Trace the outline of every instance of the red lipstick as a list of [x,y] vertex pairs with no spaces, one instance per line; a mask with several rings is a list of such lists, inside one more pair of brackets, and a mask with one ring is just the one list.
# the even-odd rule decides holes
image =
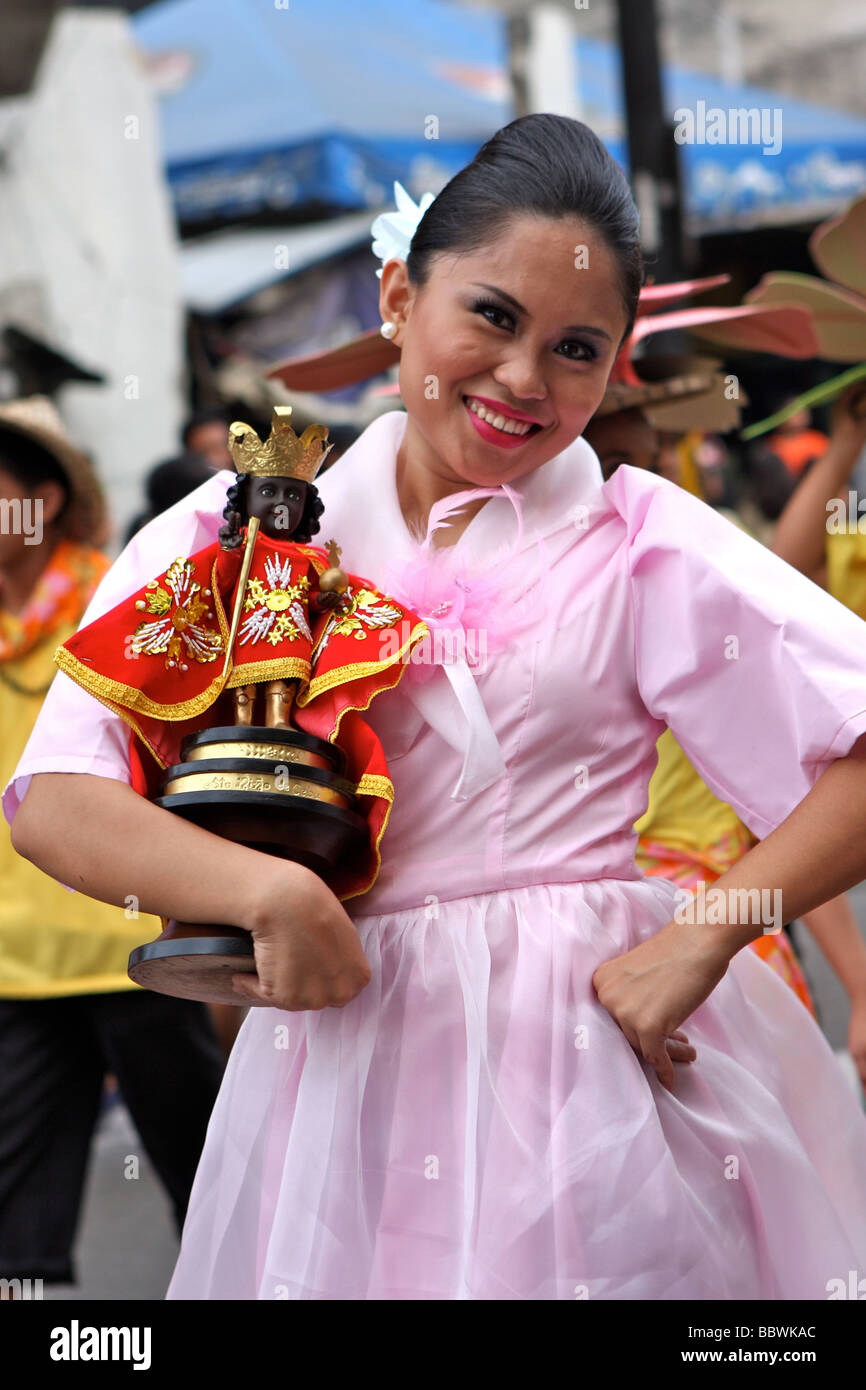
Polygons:
[[[476,431],[483,440],[505,449],[513,449],[525,444],[528,440],[534,437],[535,432],[529,431],[522,434],[512,434],[496,428],[475,414],[464,400],[464,408],[468,417]],[[475,399],[481,400],[479,396]]]

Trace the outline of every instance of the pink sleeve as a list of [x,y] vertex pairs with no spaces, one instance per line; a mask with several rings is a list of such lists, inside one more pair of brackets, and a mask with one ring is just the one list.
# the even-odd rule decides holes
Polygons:
[[635,661],[639,693],[650,714],[666,722],[705,782],[717,796],[731,804],[755,835],[763,839],[795,808],[834,759],[845,756],[866,727],[866,627],[861,619],[704,503],[664,479],[622,466],[605,487],[627,525],[635,627]]
[[119,717],[91,697],[64,674],[59,672],[52,684],[12,778],[3,793],[3,812],[10,825],[27,790],[32,775],[44,772],[80,772],[130,782],[129,747],[129,728]]
[[[62,672],[58,672],[49,690],[12,778],[2,794],[3,813],[10,824],[27,790],[31,776],[44,772],[85,772],[130,783],[129,728],[122,719],[83,690]],[[214,541],[221,522],[226,490],[234,475],[223,470],[142,529],[126,547],[102,579],[79,625],[84,627],[165,570],[178,555],[188,555]]]

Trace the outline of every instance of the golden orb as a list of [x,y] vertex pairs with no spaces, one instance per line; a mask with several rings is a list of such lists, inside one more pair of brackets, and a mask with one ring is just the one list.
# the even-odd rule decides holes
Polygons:
[[340,568],[329,568],[320,576],[319,587],[321,591],[342,593],[349,585],[348,575]]

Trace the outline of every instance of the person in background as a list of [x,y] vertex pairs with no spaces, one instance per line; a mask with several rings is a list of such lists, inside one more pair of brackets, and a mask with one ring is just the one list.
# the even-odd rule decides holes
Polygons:
[[835,401],[831,414],[831,434],[826,450],[801,479],[778,521],[771,548],[791,565],[826,588],[836,598],[866,620],[866,515],[855,496],[855,515],[850,517],[849,480],[866,446],[866,383],[856,382]]
[[215,409],[196,412],[187,421],[183,427],[181,436],[184,451],[203,457],[213,471],[234,468],[228,446],[228,429],[229,421],[221,411]]
[[756,440],[746,446],[745,455],[746,475],[744,493],[739,502],[738,511],[751,534],[771,549],[776,527],[797,486],[797,478],[785,465],[779,456],[769,448],[765,440]]
[[202,455],[187,452],[159,463],[152,468],[145,481],[146,508],[135,516],[129,525],[125,538],[125,544],[148,522],[187,495],[213,475],[213,468]]
[[[205,1006],[142,991],[126,976],[129,950],[160,932],[157,920],[139,915],[134,900],[124,909],[97,902],[52,880],[15,852],[6,825],[0,835],[0,1279],[40,1278],[47,1283],[74,1283],[73,1247],[89,1153],[107,1072],[115,1076],[143,1144],[167,1192],[179,1232],[223,1068],[222,1053]],[[76,629],[109,563],[97,547],[106,533],[104,500],[88,459],[72,445],[50,400],[34,397],[0,405],[0,729],[0,776],[11,777],[56,672],[52,654]],[[100,751],[94,750],[93,773],[100,774]]]
[[766,447],[782,461],[788,471],[795,478],[799,477],[809,465],[824,454],[828,444],[827,435],[811,427],[811,411],[803,407],[794,413],[767,438]]
[[685,460],[681,484],[708,503],[715,511],[748,531],[738,509],[738,489],[735,485],[730,452],[722,434],[691,429],[680,435],[679,449]]

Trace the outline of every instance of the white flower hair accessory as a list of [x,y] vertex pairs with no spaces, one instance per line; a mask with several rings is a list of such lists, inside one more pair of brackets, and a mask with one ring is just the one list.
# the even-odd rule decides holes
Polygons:
[[[382,267],[391,258],[407,259],[412,239],[419,224],[435,196],[431,191],[424,194],[417,205],[400,183],[394,182],[394,196],[398,211],[393,213],[379,214],[370,227],[373,237],[372,250],[382,261]],[[381,278],[382,272],[382,268],[376,271],[377,277]]]

